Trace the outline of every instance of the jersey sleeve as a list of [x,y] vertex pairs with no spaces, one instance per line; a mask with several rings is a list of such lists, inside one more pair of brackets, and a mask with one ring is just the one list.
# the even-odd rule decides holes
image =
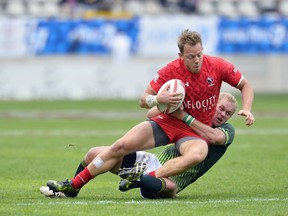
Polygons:
[[237,86],[242,80],[244,78],[242,74],[239,70],[234,67],[234,65],[223,59],[219,58],[218,61],[218,63],[219,67],[218,67],[221,71],[223,76],[222,77],[223,81],[228,83],[229,84],[234,87],[238,87]]
[[220,125],[222,126],[216,127],[220,130],[225,134],[225,140],[224,145],[227,146],[231,144],[233,142],[235,134],[235,130],[233,126],[232,125],[228,123],[223,123],[225,124]]
[[168,66],[166,66],[164,67],[159,70],[158,70],[157,74],[154,78],[154,79],[150,81],[150,84],[153,90],[157,92],[158,92],[162,85],[167,81],[171,79],[173,79],[169,76],[170,72],[168,71],[170,71]]

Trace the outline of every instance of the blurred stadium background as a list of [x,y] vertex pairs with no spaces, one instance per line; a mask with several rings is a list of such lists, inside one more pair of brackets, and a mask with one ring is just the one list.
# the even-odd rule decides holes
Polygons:
[[[288,75],[287,71],[288,65],[288,0],[181,0],[49,0],[0,0],[0,99],[30,100],[35,99],[79,99],[112,98],[137,99],[158,69],[177,56],[178,51],[176,41],[180,32],[187,28],[198,31],[202,34],[204,42],[204,49],[207,54],[218,55],[231,61],[252,82],[256,93],[288,93]],[[232,88],[224,85],[223,90],[234,92]]]

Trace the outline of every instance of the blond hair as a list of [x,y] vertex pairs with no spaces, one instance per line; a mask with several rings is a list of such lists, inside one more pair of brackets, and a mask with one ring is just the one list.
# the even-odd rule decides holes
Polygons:
[[231,102],[234,108],[233,113],[233,115],[238,108],[238,103],[235,97],[231,94],[227,92],[220,92],[219,98],[218,101],[222,100],[223,99],[227,99],[227,101]]

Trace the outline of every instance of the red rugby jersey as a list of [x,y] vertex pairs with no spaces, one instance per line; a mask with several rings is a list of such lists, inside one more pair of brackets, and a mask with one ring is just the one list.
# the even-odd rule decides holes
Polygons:
[[182,80],[186,87],[186,93],[183,104],[184,103],[185,111],[193,116],[198,120],[208,125],[212,125],[212,120],[215,112],[218,99],[221,87],[223,81],[229,84],[234,87],[238,85],[243,78],[242,74],[230,63],[221,58],[203,55],[203,64],[200,73],[194,74],[188,70],[184,64],[183,60],[179,58],[171,62],[164,67],[158,71],[158,75],[150,82],[151,87],[157,92],[158,92],[161,86],[167,81],[173,79],[178,79]]

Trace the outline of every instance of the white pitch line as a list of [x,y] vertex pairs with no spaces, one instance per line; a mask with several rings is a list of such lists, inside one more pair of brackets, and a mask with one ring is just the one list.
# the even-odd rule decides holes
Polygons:
[[100,205],[119,204],[124,205],[122,204],[133,205],[144,205],[142,204],[151,205],[157,205],[157,206],[162,204],[166,205],[167,204],[183,204],[191,206],[203,205],[212,204],[239,203],[250,202],[279,202],[288,201],[288,198],[279,198],[276,197],[272,198],[259,198],[237,199],[216,200],[198,201],[192,201],[170,200],[134,200],[121,202],[117,201],[110,200],[88,201],[71,201],[71,199],[67,199],[66,198],[67,202],[60,202],[56,200],[59,198],[55,198],[55,201],[50,201],[49,203],[45,202],[17,203],[15,204],[18,206],[31,206],[38,205],[36,206],[43,205],[80,205],[78,206],[85,205]]
[[[4,130],[0,131],[0,136],[4,137],[5,136],[50,136],[54,137],[65,136],[114,136],[120,136],[125,134],[128,130],[129,129],[125,130],[103,130],[105,131],[99,130]],[[281,128],[265,129],[254,129],[248,128],[250,129],[236,129],[236,135],[288,135],[288,128],[286,129]]]

